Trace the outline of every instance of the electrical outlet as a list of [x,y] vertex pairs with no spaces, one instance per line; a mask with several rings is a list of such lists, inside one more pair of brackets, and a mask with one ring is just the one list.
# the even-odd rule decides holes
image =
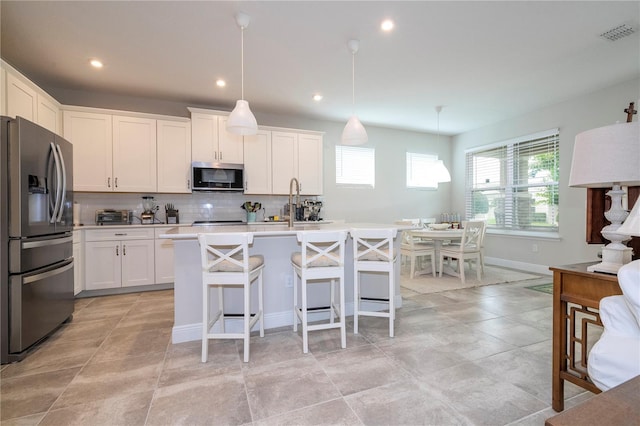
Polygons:
[[535,253],[539,252],[538,251],[538,245],[534,243],[532,246],[532,251]]
[[292,288],[293,286],[293,276],[289,274],[288,274],[284,276],[285,288]]

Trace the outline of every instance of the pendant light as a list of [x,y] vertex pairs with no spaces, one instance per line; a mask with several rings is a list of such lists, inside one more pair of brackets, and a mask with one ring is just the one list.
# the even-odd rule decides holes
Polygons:
[[368,136],[365,129],[358,118],[355,113],[355,55],[358,51],[359,47],[359,40],[350,40],[347,45],[352,53],[352,114],[345,127],[342,134],[342,145],[361,145],[366,144],[368,140]]
[[253,135],[257,134],[257,122],[255,117],[251,111],[248,103],[244,98],[244,30],[248,27],[250,20],[250,16],[239,12],[236,16],[236,21],[241,30],[241,99],[237,101],[235,107],[228,117],[227,121],[226,130],[230,133],[240,135]]

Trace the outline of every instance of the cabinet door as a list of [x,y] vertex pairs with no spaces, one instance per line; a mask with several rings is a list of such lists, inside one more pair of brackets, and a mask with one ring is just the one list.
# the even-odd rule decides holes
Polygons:
[[232,134],[226,131],[227,117],[218,117],[218,140],[219,160],[224,163],[242,164],[244,163],[243,148],[243,136]]
[[272,131],[272,153],[271,157],[272,163],[272,194],[289,194],[290,182],[292,178],[298,176],[297,161],[297,145],[298,133]]
[[192,113],[191,116],[192,155],[192,161],[199,162],[215,162],[219,161],[218,156],[218,117],[210,114]]
[[122,252],[121,260],[122,262],[122,286],[125,287],[154,284],[155,278],[154,249],[154,240],[126,240],[121,242]]
[[156,120],[152,119],[122,116],[113,116],[113,165],[114,191],[121,192],[157,192],[156,165]]
[[85,243],[85,286],[86,290],[95,290],[121,287],[121,265],[122,249],[119,241],[102,241],[98,242],[89,242]]
[[73,143],[73,171],[74,175],[73,184],[74,191],[102,192],[113,190],[112,167],[112,115],[70,111],[63,111],[63,137]]
[[37,94],[35,90],[27,84],[18,78],[12,72],[7,72],[7,115],[14,118],[20,116],[33,122],[37,122]]
[[45,96],[39,95],[37,97],[37,123],[43,127],[59,135],[58,127],[59,119],[60,114],[59,107],[52,102],[48,100]]
[[174,246],[172,240],[158,238],[155,241],[155,283],[170,283],[174,282]]
[[245,194],[272,194],[272,179],[271,156],[272,144],[270,131],[260,131],[255,135],[244,137],[244,164]]
[[301,186],[301,194],[306,195],[321,195],[323,192],[323,148],[322,144],[323,140],[322,135],[298,134],[298,176]]
[[188,122],[182,122],[157,120],[157,191],[165,193],[191,193],[191,124]]

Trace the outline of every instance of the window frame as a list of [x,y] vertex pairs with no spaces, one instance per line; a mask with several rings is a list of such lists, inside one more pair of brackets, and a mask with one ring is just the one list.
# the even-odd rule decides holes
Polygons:
[[[465,215],[469,221],[478,214],[478,203],[488,210],[483,214],[489,213],[493,201],[494,224],[487,219],[488,232],[503,234],[557,238],[560,225],[558,216],[559,206],[560,135],[558,127],[543,131],[495,143],[472,148],[465,151]],[[542,157],[538,161],[549,161],[553,163],[553,170],[546,176],[532,175],[536,168],[535,162],[532,169],[531,159],[540,154],[550,154],[551,158],[546,159]],[[499,175],[498,182],[487,181],[486,186],[478,182],[478,170]],[[482,170],[479,164],[485,158],[493,158],[499,161],[498,167],[490,166]],[[503,199],[503,217],[500,224],[496,213],[499,199]],[[545,213],[545,225],[536,225],[540,213]],[[474,200],[478,192],[485,196]],[[536,206],[542,206],[543,212],[536,211]],[[526,161],[525,170],[521,166]],[[518,194],[528,194],[519,198]],[[478,154],[491,154],[484,157]],[[546,202],[540,203],[546,197]],[[545,169],[538,167],[539,171]]]

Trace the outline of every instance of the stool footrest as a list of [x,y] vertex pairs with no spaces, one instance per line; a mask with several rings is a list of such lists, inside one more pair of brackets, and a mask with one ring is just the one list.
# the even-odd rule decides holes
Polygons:
[[361,316],[383,317],[389,318],[388,317],[392,314],[387,312],[386,312],[366,311],[358,311],[358,315]]

